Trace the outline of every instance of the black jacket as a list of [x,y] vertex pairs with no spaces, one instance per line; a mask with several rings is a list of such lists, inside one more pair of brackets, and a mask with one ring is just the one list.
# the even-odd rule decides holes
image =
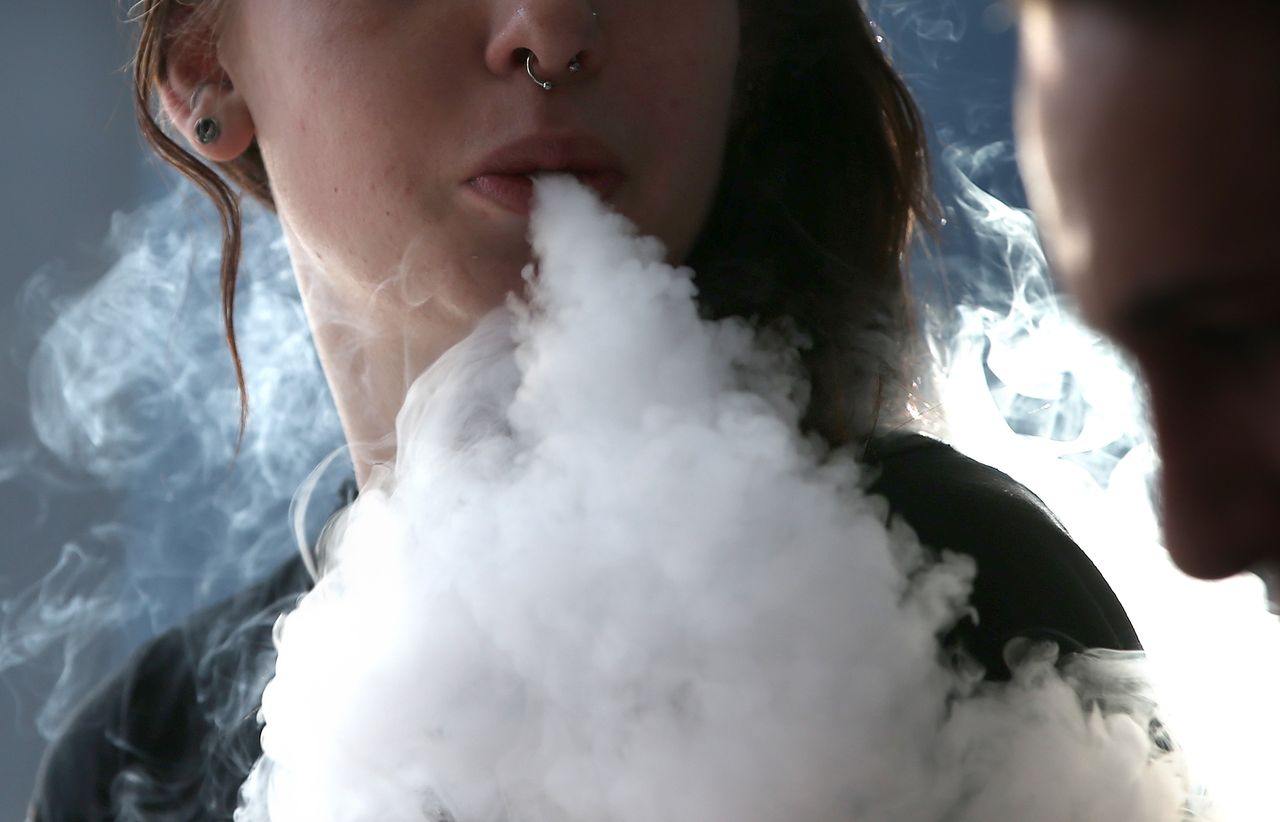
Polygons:
[[[32,802],[32,819],[41,822],[91,822],[122,819],[171,820],[229,820],[236,805],[237,791],[260,752],[255,708],[275,662],[270,630],[278,616],[290,610],[312,583],[300,559],[293,559],[266,580],[149,642],[82,704],[68,732],[47,753]],[[953,646],[963,648],[985,666],[991,680],[1009,676],[1001,655],[1006,641],[1021,635],[1054,638],[1065,652],[1087,648],[1141,649],[1136,634],[1110,587],[1037,497],[1002,473],[967,458],[940,443],[917,435],[880,440],[867,454],[880,473],[870,490],[889,499],[892,515],[905,518],[929,547],[963,552],[976,558],[979,571],[972,600],[982,624],[965,619],[946,639]]]

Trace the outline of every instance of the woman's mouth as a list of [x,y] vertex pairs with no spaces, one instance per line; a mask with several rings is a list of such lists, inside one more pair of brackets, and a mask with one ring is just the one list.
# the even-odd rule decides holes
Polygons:
[[567,169],[558,171],[540,170],[524,173],[487,173],[466,180],[467,187],[480,196],[510,212],[526,218],[532,209],[534,177],[547,174],[568,174],[596,192],[603,200],[608,201],[623,181],[624,177],[621,172],[609,170],[576,171]]

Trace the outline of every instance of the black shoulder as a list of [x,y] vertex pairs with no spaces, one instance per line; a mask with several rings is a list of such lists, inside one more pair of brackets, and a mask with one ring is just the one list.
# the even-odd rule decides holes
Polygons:
[[[184,808],[183,818],[223,818],[200,811],[227,805],[256,756],[256,728],[252,722],[227,723],[228,739],[215,732],[231,702],[228,691],[249,681],[236,666],[261,665],[265,654],[274,662],[269,630],[277,614],[289,608],[310,584],[305,569],[297,558],[280,567],[269,578],[205,610],[140,647],[119,670],[82,701],[66,729],[44,755],[31,803],[31,818],[37,822],[95,822],[125,818],[180,818],[173,811]],[[232,743],[252,749],[233,757]],[[259,693],[240,695],[241,701],[254,702]],[[264,684],[271,670],[264,670],[258,678]]]
[[966,457],[940,441],[917,435],[902,435],[875,442],[868,450],[867,461],[878,474],[868,491],[888,498],[892,514],[906,519],[927,546],[968,554],[976,560],[977,570],[973,599],[978,623],[965,620],[953,636],[981,661],[995,679],[1009,675],[1001,654],[1008,640],[1021,636],[1054,638],[1065,652],[1094,648],[1141,650],[1140,642],[1124,610],[1102,575],[1038,497],[1002,472]]
[[174,771],[184,769],[192,753],[186,740],[200,731],[193,727],[195,698],[193,682],[179,634],[173,630],[141,646],[117,673],[102,683],[77,709],[69,727],[46,752],[37,780],[31,805],[33,819],[43,822],[93,822],[116,819],[119,814],[119,790],[131,777],[156,770]]

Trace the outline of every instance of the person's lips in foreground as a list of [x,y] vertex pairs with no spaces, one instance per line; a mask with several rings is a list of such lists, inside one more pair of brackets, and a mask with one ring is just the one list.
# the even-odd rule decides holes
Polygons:
[[524,217],[530,213],[533,193],[533,179],[536,175],[555,173],[570,174],[608,200],[623,182],[626,177],[612,151],[595,139],[578,136],[546,137],[534,135],[509,144],[492,153],[480,163],[476,172],[469,174],[464,183],[471,191],[513,213]]

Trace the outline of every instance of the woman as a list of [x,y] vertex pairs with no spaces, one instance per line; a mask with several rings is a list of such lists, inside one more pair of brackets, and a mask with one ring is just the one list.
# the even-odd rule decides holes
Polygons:
[[[834,444],[861,445],[880,473],[875,487],[930,545],[972,553],[982,570],[973,600],[983,622],[966,621],[944,640],[947,647],[977,659],[993,679],[1008,676],[1001,650],[1014,636],[1051,636],[1067,647],[1138,648],[1133,629],[1106,584],[1034,496],[1002,475],[923,437],[876,436],[897,423],[909,322],[902,267],[912,228],[930,216],[923,131],[918,111],[884,57],[858,5],[850,0],[596,0],[444,0],[440,2],[276,0],[146,0],[141,6],[136,82],[143,130],[157,150],[213,198],[224,218],[223,309],[234,358],[233,304],[239,247],[238,191],[262,200],[279,214],[320,355],[343,423],[360,484],[394,455],[393,422],[411,381],[523,282],[531,172],[553,170],[575,174],[695,271],[706,316],[748,315],[762,324],[794,322],[815,340],[806,360],[815,385],[807,425]],[[33,806],[35,819],[230,818],[239,786],[259,753],[254,709],[273,664],[270,625],[311,583],[299,559],[258,585],[151,643],[84,705],[69,733],[48,755]],[[179,134],[175,143],[156,125],[153,98]]]

